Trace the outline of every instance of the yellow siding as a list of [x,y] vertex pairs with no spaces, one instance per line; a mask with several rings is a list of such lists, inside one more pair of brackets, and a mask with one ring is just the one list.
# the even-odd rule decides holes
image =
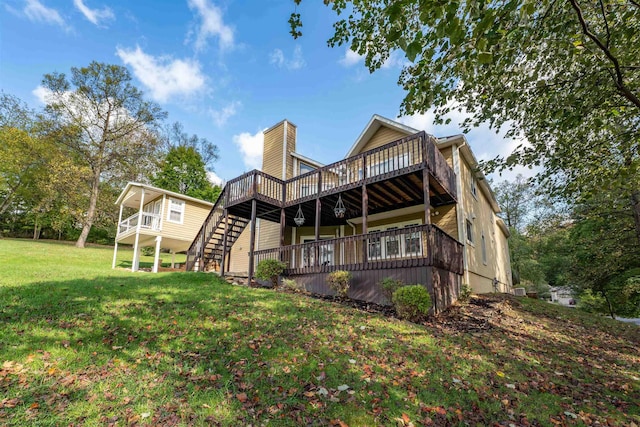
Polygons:
[[439,150],[444,157],[449,167],[453,168],[453,166],[452,147],[446,147],[448,148],[439,149]]
[[[476,293],[493,292],[493,279],[497,278],[501,283],[499,287],[499,291],[509,291],[511,284],[508,262],[508,252],[504,254],[508,247],[505,235],[497,227],[497,218],[487,196],[482,189],[480,182],[476,180],[476,197],[471,193],[471,183],[472,169],[461,154],[460,158],[461,174],[461,192],[459,200],[463,207],[465,213],[463,223],[466,235],[466,220],[470,220],[473,225],[473,243],[469,242],[468,235],[465,242],[466,248],[469,284]],[[482,238],[483,234],[486,253],[486,259],[483,259],[482,248]]]
[[201,227],[211,208],[208,206],[189,201],[185,201],[185,209],[183,217],[183,224],[174,223],[167,220],[169,212],[169,203],[170,197],[166,197],[164,205],[164,212],[162,220],[162,236],[168,238],[190,241],[194,239],[196,234]]
[[250,224],[247,224],[245,229],[232,246],[230,253],[231,253],[231,258],[229,272],[233,274],[247,275],[248,269],[248,263],[249,257],[248,257],[250,242]]
[[432,213],[438,212],[438,215],[432,216],[431,220],[434,225],[436,225],[448,234],[453,237],[459,240],[457,218],[456,205],[449,205],[436,208],[432,208]]
[[262,219],[259,222],[259,232],[256,237],[258,241],[256,246],[259,250],[275,248],[279,247],[280,239],[280,225],[281,224]]
[[287,130],[287,156],[286,179],[289,179],[293,177],[293,158],[290,154],[296,151],[296,137],[297,130],[294,124],[288,123]]
[[264,145],[262,171],[277,178],[282,178],[283,147],[284,135],[284,122],[281,123],[264,134]]
[[381,146],[394,141],[401,139],[407,135],[396,130],[383,126],[381,126],[374,134],[364,146],[360,151],[361,152],[367,151]]

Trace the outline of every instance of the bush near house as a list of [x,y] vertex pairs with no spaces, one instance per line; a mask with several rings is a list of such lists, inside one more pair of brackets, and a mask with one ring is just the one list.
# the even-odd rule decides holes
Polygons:
[[379,284],[386,299],[391,302],[393,295],[397,289],[406,285],[402,280],[395,279],[390,277],[385,277],[387,278],[382,279]]
[[283,272],[286,267],[286,264],[278,260],[272,259],[268,259],[259,262],[257,266],[255,274],[257,278],[263,280],[267,281],[271,281],[273,287],[277,287],[278,283],[278,278]]
[[431,298],[427,289],[420,285],[409,285],[401,287],[394,292],[392,299],[394,305],[397,313],[403,319],[415,322],[420,320],[427,315],[432,305]]
[[350,282],[352,278],[352,274],[350,272],[342,270],[338,270],[329,274],[328,279],[328,284],[331,289],[341,298],[346,298],[350,287]]

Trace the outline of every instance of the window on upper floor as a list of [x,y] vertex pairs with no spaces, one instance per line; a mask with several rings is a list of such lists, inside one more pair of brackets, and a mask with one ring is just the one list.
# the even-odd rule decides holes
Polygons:
[[466,222],[466,235],[467,241],[473,244],[474,243],[473,224],[471,220],[467,219]]
[[299,167],[300,169],[300,173],[298,174],[302,175],[304,174],[312,171],[316,169],[315,168],[307,164],[301,162]]
[[473,173],[472,172],[470,179],[470,191],[472,195],[476,198],[477,198],[477,181]]
[[170,198],[169,201],[169,207],[167,217],[167,221],[181,224],[183,223],[185,206],[185,202],[181,200]]

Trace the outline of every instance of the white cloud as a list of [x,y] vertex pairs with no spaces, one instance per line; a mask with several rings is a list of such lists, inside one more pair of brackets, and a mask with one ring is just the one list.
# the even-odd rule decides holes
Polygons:
[[51,94],[50,90],[41,86],[37,86],[32,92],[32,93],[37,99],[41,104],[45,105],[47,104]]
[[130,65],[133,69],[135,75],[150,91],[153,98],[160,102],[165,102],[175,96],[187,96],[202,90],[205,86],[205,79],[199,61],[188,59],[173,59],[167,56],[155,57],[144,53],[138,45],[135,50],[117,48],[116,53],[126,65]]
[[400,51],[393,51],[381,66],[382,69],[397,68],[401,68],[402,66],[410,64],[404,57]]
[[210,113],[214,121],[218,127],[222,127],[227,121],[231,117],[236,114],[237,110],[242,104],[238,101],[234,101],[226,106],[221,110],[210,110]]
[[355,65],[364,60],[364,56],[357,53],[350,49],[345,50],[345,54],[338,62],[342,65],[346,67],[350,67]]
[[83,0],[74,0],[74,4],[79,11],[92,23],[97,26],[100,26],[101,21],[108,21],[114,19],[115,17],[111,9],[105,6],[104,8],[100,9],[91,9],[85,5]]
[[234,44],[234,33],[233,28],[225,24],[222,17],[222,11],[208,0],[188,0],[188,4],[191,9],[196,11],[201,20],[200,25],[197,26],[196,31],[195,50],[200,51],[207,47],[207,39],[212,36],[219,36],[219,45],[221,49],[225,49],[232,48]]
[[303,57],[302,49],[300,45],[296,45],[291,58],[286,58],[282,50],[280,49],[276,49],[269,55],[270,61],[269,59],[270,64],[274,65],[279,68],[285,68],[291,70],[295,70],[303,68],[306,64],[306,63]]
[[238,147],[242,155],[244,164],[249,170],[256,169],[261,169],[262,165],[262,158],[264,143],[264,137],[262,130],[253,135],[247,132],[242,133],[238,135],[233,135],[233,141]]
[[214,172],[212,171],[207,171],[207,179],[214,185],[223,186],[225,181]]
[[69,29],[66,23],[57,10],[47,7],[37,0],[26,0],[26,4],[23,10],[26,16],[33,22],[44,22],[50,24],[54,24],[66,29]]
[[[472,129],[465,136],[478,161],[485,161],[500,156],[506,157],[510,154],[521,144],[527,144],[526,140],[506,138],[503,131],[497,133],[486,123]],[[435,114],[431,109],[427,113],[401,117],[396,120],[418,130],[424,130],[428,133],[438,137],[452,136],[462,133],[460,125],[466,118],[473,116],[465,110],[459,111],[455,109],[446,116],[451,119],[449,124],[434,125]],[[508,180],[514,180],[519,173],[528,178],[533,176],[541,170],[537,168],[530,169],[524,166],[517,166],[510,170],[505,170],[501,172],[495,172],[489,176],[497,181]]]

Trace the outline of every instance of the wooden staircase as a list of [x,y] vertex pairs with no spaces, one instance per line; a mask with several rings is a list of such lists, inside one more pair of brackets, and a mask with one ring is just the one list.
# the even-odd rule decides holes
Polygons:
[[250,220],[234,215],[228,214],[224,208],[226,197],[227,187],[225,186],[187,252],[186,271],[206,271],[213,264],[221,265],[223,259],[225,224],[227,225],[227,240],[226,249],[227,255],[230,251],[232,246],[246,227]]

